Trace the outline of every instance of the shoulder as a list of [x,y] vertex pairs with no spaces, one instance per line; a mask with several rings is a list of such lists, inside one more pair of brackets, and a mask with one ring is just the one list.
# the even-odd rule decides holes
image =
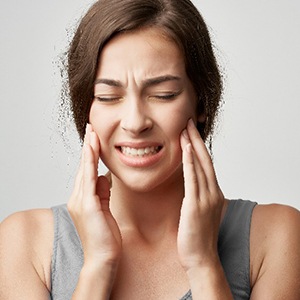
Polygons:
[[[43,223],[46,221],[51,221],[53,218],[51,209],[31,209],[33,210],[20,211],[12,214],[3,220],[0,224],[1,228],[4,228],[9,229],[12,227],[18,227],[22,225],[21,227],[25,225],[26,228],[33,226],[32,230],[37,223]],[[38,228],[35,229],[38,230]]]
[[15,242],[22,243],[29,246],[31,245],[35,245],[40,242],[40,239],[46,239],[53,235],[53,215],[51,209],[37,209],[31,210],[18,212],[13,214],[8,217],[0,224],[1,232],[1,239],[9,243],[13,241]]
[[252,233],[258,238],[262,238],[266,246],[274,246],[274,242],[275,243],[283,241],[292,238],[292,237],[296,239],[299,237],[300,223],[300,212],[296,209],[292,207],[284,205],[276,204],[270,204],[268,205],[257,205],[253,211],[252,222]]
[[[253,211],[250,241],[251,279],[254,288],[253,292],[255,296],[258,290],[269,288],[269,298],[276,299],[282,299],[279,295],[292,299],[299,299],[300,283],[300,225],[300,212],[296,209],[289,206],[276,204],[269,205],[257,205]],[[275,298],[275,292],[277,295]]]
[[[8,285],[10,281],[22,281],[26,282],[25,278],[37,276],[36,280],[41,282],[45,286],[50,288],[50,273],[53,238],[54,234],[53,223],[53,215],[51,209],[38,209],[34,210],[24,211],[15,213],[6,218],[0,225],[0,255],[2,268],[0,275],[1,280],[5,280]],[[17,270],[15,272],[10,270]]]

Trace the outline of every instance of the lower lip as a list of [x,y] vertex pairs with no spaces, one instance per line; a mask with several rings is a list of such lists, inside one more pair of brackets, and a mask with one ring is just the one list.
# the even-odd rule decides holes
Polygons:
[[163,153],[163,149],[162,149],[157,153],[151,155],[141,156],[130,156],[123,154],[119,148],[116,148],[117,152],[122,163],[129,167],[140,168],[150,167],[158,163],[161,158]]

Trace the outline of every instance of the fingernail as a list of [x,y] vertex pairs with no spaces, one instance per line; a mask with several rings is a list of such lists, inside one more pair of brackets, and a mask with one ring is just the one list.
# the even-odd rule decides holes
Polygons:
[[188,153],[192,153],[192,145],[190,143],[186,145],[186,149]]
[[183,137],[189,140],[189,137],[186,129],[184,129],[182,133]]
[[188,125],[189,127],[193,127],[194,125],[194,123],[192,119],[189,119],[188,121]]

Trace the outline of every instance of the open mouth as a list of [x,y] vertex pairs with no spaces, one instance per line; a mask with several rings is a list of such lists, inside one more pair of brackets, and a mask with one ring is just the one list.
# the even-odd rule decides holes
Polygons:
[[140,148],[135,148],[124,146],[120,146],[122,147],[117,147],[122,154],[126,156],[135,157],[142,157],[154,155],[158,153],[159,153],[162,148],[162,146],[155,146]]

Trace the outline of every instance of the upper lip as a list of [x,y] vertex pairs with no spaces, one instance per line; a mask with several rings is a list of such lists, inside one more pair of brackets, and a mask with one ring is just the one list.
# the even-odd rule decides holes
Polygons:
[[163,146],[162,143],[149,141],[145,141],[141,142],[121,142],[116,144],[115,147],[126,147],[140,149],[140,148],[155,147],[161,147]]

